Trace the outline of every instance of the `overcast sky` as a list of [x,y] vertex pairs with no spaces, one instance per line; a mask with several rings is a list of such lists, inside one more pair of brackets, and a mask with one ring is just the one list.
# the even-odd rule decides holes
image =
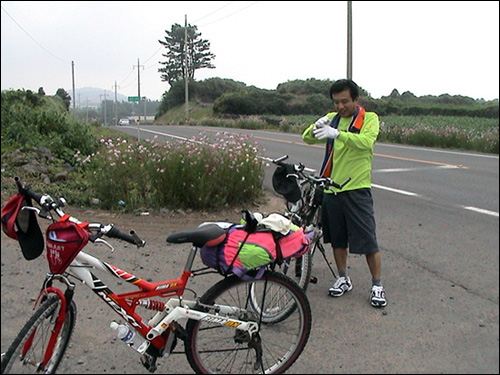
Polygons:
[[[74,88],[92,87],[103,88],[112,100],[116,84],[118,93],[128,96],[138,96],[138,79],[140,79],[140,95],[158,101],[170,85],[161,81],[158,71],[166,49],[157,41],[163,40],[173,24],[184,25],[185,15],[189,24],[197,26],[202,38],[210,41],[210,51],[217,56],[212,62],[217,68],[196,70],[195,77],[197,81],[213,77],[227,78],[264,89],[276,89],[278,84],[293,80],[310,78],[334,80],[345,78],[347,73],[347,1],[115,1],[1,1],[1,89],[29,89],[36,91],[42,86],[48,95],[54,95],[58,88],[63,88],[72,96],[72,62],[74,62]],[[493,1],[394,1],[352,1],[353,29],[353,79],[375,98],[389,95],[394,88],[401,93],[409,91],[418,96],[449,94],[491,100],[499,98],[499,1]]]

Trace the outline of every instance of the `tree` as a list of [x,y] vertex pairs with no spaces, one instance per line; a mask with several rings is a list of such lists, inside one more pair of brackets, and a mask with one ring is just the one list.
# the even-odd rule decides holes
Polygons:
[[400,94],[398,90],[397,89],[393,89],[390,95],[388,96],[391,98],[400,98],[401,95]]
[[[168,82],[171,86],[176,82],[180,81],[184,76],[184,69],[187,61],[187,75],[189,79],[194,79],[195,70],[203,68],[215,69],[215,67],[211,62],[216,56],[209,51],[210,45],[208,40],[201,39],[201,33],[197,33],[197,26],[187,25],[187,49],[185,49],[185,31],[186,27],[183,27],[178,24],[173,24],[170,31],[166,31],[165,41],[159,40],[159,43],[163,45],[168,51],[163,56],[168,60],[159,63],[165,66],[157,70],[161,73],[161,80]],[[187,59],[185,58],[187,53]]]
[[63,101],[67,111],[68,109],[69,111],[71,101],[71,97],[63,88],[59,88],[56,92],[56,96],[59,96]]

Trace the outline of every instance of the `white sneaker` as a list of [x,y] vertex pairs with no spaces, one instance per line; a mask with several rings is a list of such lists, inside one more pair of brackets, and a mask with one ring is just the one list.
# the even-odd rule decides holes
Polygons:
[[370,294],[370,301],[372,306],[375,307],[384,307],[388,304],[387,303],[384,286],[381,286],[373,285]]
[[351,291],[353,287],[351,281],[349,277],[339,277],[329,290],[329,295],[333,297],[338,297],[342,296],[345,292]]

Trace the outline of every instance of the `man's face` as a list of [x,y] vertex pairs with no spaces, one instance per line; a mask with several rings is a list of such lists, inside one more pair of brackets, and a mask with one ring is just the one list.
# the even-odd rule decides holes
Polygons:
[[351,97],[349,88],[343,91],[332,95],[333,102],[336,109],[340,116],[344,118],[351,117],[354,113],[359,100],[353,100]]

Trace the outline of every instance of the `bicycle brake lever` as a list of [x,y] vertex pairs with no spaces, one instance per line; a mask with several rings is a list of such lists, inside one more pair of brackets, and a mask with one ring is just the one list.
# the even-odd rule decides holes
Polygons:
[[35,211],[37,215],[40,213],[40,209],[39,209],[35,207],[28,206],[24,206],[21,208],[22,210]]
[[27,210],[36,212],[36,214],[40,217],[45,218],[43,219],[53,220],[53,218],[50,214],[49,211],[42,207],[42,209],[39,209],[35,207],[29,206],[24,206],[23,205],[22,210]]
[[98,238],[94,240],[94,243],[101,243],[107,246],[111,249],[112,252],[114,252],[114,247],[109,243],[105,240],[101,238]]

